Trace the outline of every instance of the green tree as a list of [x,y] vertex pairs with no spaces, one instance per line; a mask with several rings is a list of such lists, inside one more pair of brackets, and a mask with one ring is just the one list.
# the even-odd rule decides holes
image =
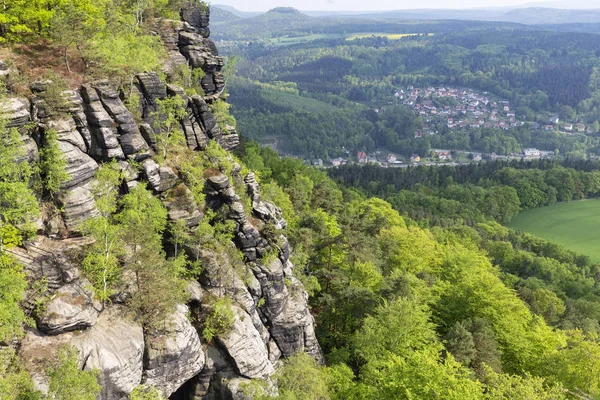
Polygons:
[[150,386],[139,385],[130,393],[129,398],[131,400],[165,400],[160,394],[154,387]]
[[102,2],[92,2],[88,0],[67,0],[58,5],[51,20],[50,31],[50,35],[54,42],[62,48],[64,62],[68,72],[71,72],[69,60],[69,49],[74,45],[87,68],[88,65],[88,55],[90,43],[96,35],[103,29],[104,21],[100,16]]
[[101,165],[96,173],[92,191],[100,215],[95,218],[90,218],[85,221],[82,231],[96,240],[87,250],[82,263],[83,270],[94,286],[97,296],[105,303],[113,293],[113,287],[121,276],[120,260],[124,255],[124,249],[122,243],[123,228],[114,219],[113,215],[117,209],[118,187],[122,178],[117,163],[113,162]]
[[235,321],[235,313],[232,307],[231,301],[227,295],[218,299],[211,305],[210,310],[204,322],[203,337],[207,342],[211,342],[215,336],[226,334],[231,330]]
[[155,119],[162,133],[157,136],[158,147],[161,155],[161,160],[164,162],[167,158],[168,152],[171,147],[177,145],[185,145],[185,139],[180,127],[180,122],[187,114],[185,99],[180,96],[174,96],[156,100],[157,106],[157,111],[155,115]]
[[55,362],[47,370],[49,381],[48,398],[56,400],[94,400],[99,396],[102,389],[97,380],[98,376],[98,370],[89,371],[81,370],[78,361],[77,349],[67,346],[63,346],[58,349]]
[[119,200],[121,211],[115,216],[116,220],[123,228],[123,243],[126,247],[128,255],[124,267],[132,272],[135,278],[133,284],[134,289],[129,305],[147,329],[159,329],[177,305],[184,301],[184,283],[180,278],[181,269],[177,263],[167,262],[162,247],[162,236],[167,224],[167,211],[158,198],[154,197],[146,188],[145,184],[140,184]]
[[59,147],[56,131],[52,130],[45,131],[43,145],[40,151],[40,155],[39,165],[43,188],[51,195],[54,195],[60,191],[61,187],[70,177],[66,170],[67,162]]
[[33,383],[27,371],[22,368],[20,361],[12,348],[6,347],[0,347],[0,398],[7,400],[36,400],[41,399],[41,393],[34,390]]

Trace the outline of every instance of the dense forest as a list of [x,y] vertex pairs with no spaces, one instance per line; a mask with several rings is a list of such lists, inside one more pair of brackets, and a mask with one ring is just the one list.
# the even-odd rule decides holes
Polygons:
[[[330,365],[311,386],[333,385],[333,398],[463,398],[551,399],[585,396],[598,390],[589,385],[597,373],[583,373],[595,369],[595,356],[580,357],[579,346],[597,346],[598,318],[597,265],[553,243],[507,229],[494,220],[510,219],[521,209],[557,200],[555,196],[595,196],[599,190],[597,164],[563,166],[552,163],[509,165],[499,163],[455,168],[420,168],[405,170],[373,168],[330,170],[335,175],[366,190],[360,191],[337,185],[322,172],[303,165],[297,160],[279,157],[275,152],[250,143],[245,146],[241,158],[250,168],[257,171],[273,199],[281,205],[288,218],[293,257],[303,259],[305,287],[312,293],[311,302],[316,313],[318,334]],[[390,194],[390,202],[364,196],[363,192]],[[575,360],[593,362],[587,367],[566,366]],[[573,189],[585,182],[584,194]]]

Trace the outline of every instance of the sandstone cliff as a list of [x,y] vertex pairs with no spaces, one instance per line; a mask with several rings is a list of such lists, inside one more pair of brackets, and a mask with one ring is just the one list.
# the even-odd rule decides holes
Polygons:
[[[190,6],[181,11],[181,21],[156,21],[156,31],[162,38],[170,55],[164,71],[168,76],[178,65],[186,64],[204,71],[201,83],[205,95],[185,96],[183,89],[165,83],[155,72],[136,75],[132,89],[138,95],[141,121],[125,107],[120,93],[107,81],[95,82],[63,93],[62,113],[53,113],[40,95],[46,90],[43,82],[33,85],[31,98],[10,98],[0,109],[9,126],[20,128],[34,122],[36,135],[22,135],[31,160],[36,160],[44,131],[51,129],[58,133],[59,147],[67,162],[68,181],[64,183],[57,201],[57,212],[45,212],[38,223],[39,235],[13,252],[25,266],[32,284],[44,280],[47,284],[45,309],[36,319],[36,328],[30,330],[18,348],[39,389],[44,390],[47,384],[42,366],[61,343],[69,343],[79,349],[81,369],[99,369],[103,399],[124,399],[139,384],[153,385],[165,396],[177,399],[243,398],[239,385],[250,379],[268,379],[276,371],[279,359],[303,350],[320,360],[320,349],[314,334],[313,319],[307,307],[307,294],[294,275],[286,238],[278,233],[277,246],[262,231],[266,224],[280,232],[286,225],[277,206],[261,199],[259,185],[251,172],[242,177],[240,165],[234,165],[231,178],[217,170],[206,178],[206,204],[214,210],[226,210],[225,217],[235,222],[236,239],[234,245],[243,252],[247,275],[242,277],[232,269],[233,279],[217,279],[218,272],[227,266],[227,258],[199,245],[186,250],[201,255],[204,267],[202,277],[188,286],[189,302],[178,307],[160,334],[148,334],[125,311],[119,296],[115,296],[109,306],[103,307],[95,298],[74,254],[89,241],[78,232],[83,221],[98,215],[91,189],[95,173],[102,162],[116,158],[126,177],[122,194],[143,180],[165,204],[171,220],[183,219],[191,230],[201,222],[204,212],[193,201],[173,202],[169,193],[177,186],[180,193],[183,183],[178,171],[156,162],[157,136],[163,134],[155,122],[158,99],[183,94],[188,115],[180,121],[189,149],[202,151],[211,140],[229,151],[240,143],[234,129],[220,127],[211,111],[211,104],[222,97],[225,83],[221,70],[224,64],[209,36],[209,12]],[[232,330],[207,344],[199,334],[199,327],[188,318],[190,312],[201,316],[207,309],[206,296],[225,296],[232,298],[235,320]],[[247,214],[232,179],[239,181],[252,205],[251,216]],[[23,307],[32,309],[39,294],[32,290]],[[140,168],[135,170],[128,161],[134,161]],[[265,257],[275,251],[277,257]]]

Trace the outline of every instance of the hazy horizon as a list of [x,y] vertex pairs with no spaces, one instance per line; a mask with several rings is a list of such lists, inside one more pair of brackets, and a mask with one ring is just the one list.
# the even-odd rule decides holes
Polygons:
[[545,7],[572,8],[600,8],[600,6],[596,0],[562,0],[556,1],[540,0],[536,1],[518,0],[455,0],[450,3],[446,0],[424,0],[417,2],[412,2],[393,0],[374,0],[367,2],[360,0],[258,0],[251,2],[244,0],[218,0],[214,5],[224,5],[233,7],[241,11],[249,11],[254,12],[265,11],[277,7],[291,7],[307,11],[379,11],[425,9],[465,9],[470,8],[475,9],[505,7],[532,7],[536,6]]

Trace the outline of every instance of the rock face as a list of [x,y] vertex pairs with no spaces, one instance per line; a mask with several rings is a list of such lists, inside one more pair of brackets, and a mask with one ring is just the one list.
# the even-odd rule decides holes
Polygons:
[[[304,350],[321,361],[321,352],[314,334],[314,322],[307,305],[307,296],[300,282],[294,278],[287,240],[280,232],[287,226],[279,207],[261,199],[259,186],[254,175],[241,176],[241,167],[229,156],[227,162],[234,166],[229,174],[207,169],[203,178],[206,204],[197,204],[198,195],[187,188],[179,170],[159,163],[163,136],[158,101],[171,96],[182,96],[186,113],[180,122],[189,149],[202,152],[211,140],[230,151],[240,143],[235,127],[219,125],[213,111],[215,102],[220,101],[224,86],[222,73],[223,61],[209,37],[209,12],[190,3],[181,8],[181,21],[156,20],[156,32],[163,40],[170,56],[170,64],[164,67],[168,74],[175,66],[186,64],[205,71],[200,84],[206,94],[188,97],[182,88],[163,82],[157,73],[137,74],[132,90],[141,99],[133,113],[126,107],[118,90],[107,81],[94,82],[62,93],[64,101],[58,111],[40,98],[49,82],[38,82],[32,86],[32,99],[12,98],[0,104],[0,113],[10,127],[23,128],[29,121],[36,124],[33,135],[23,135],[30,162],[35,160],[50,131],[55,132],[69,177],[54,200],[56,204],[45,207],[40,224],[39,236],[12,251],[25,267],[32,282],[23,307],[35,316],[36,326],[21,343],[20,350],[39,389],[47,391],[47,380],[41,366],[53,357],[59,345],[68,344],[78,349],[81,369],[99,369],[103,400],[124,399],[140,384],[157,388],[163,396],[175,399],[199,399],[244,398],[240,385],[253,379],[268,379],[276,370],[280,359]],[[219,216],[234,225],[234,240],[223,244],[223,253],[201,245],[184,247],[190,258],[204,262],[200,279],[189,284],[187,304],[180,304],[161,330],[143,329],[125,309],[135,277],[125,274],[112,301],[104,305],[95,300],[89,284],[80,269],[82,247],[89,245],[90,240],[80,235],[83,222],[98,215],[95,198],[96,173],[101,163],[115,159],[124,179],[120,195],[144,182],[165,205],[170,222],[182,220],[191,231],[198,227],[206,214]],[[209,344],[201,338],[210,302],[224,296],[231,300],[234,319],[230,331],[219,333]],[[41,292],[35,288],[40,281],[48,284]],[[39,298],[44,298],[45,307],[39,308]]]
[[100,311],[101,305],[94,299],[94,295],[89,288],[91,285],[87,280],[83,279],[81,281],[67,284],[63,286],[55,292],[51,299],[47,301],[43,315],[39,317],[37,325],[40,330],[48,334],[57,334],[73,330],[79,330],[88,328],[92,326],[96,323]]
[[269,359],[267,347],[253,324],[252,319],[245,311],[238,307],[234,307],[235,311],[235,321],[232,330],[226,334],[219,336],[218,340],[220,345],[224,347],[229,355],[234,361],[236,370],[241,375],[246,377],[255,379],[266,378],[274,372],[274,368]]
[[121,399],[132,391],[142,381],[144,350],[145,346],[143,330],[141,326],[130,321],[128,317],[114,309],[103,312],[95,325],[83,335],[74,339],[73,344],[79,349],[83,360],[82,368],[87,370],[98,369],[100,373],[100,383],[102,387],[102,399],[111,400]]
[[144,375],[145,384],[151,385],[160,390],[163,396],[168,397],[178,389],[186,382],[202,371],[205,363],[205,357],[198,333],[187,319],[188,307],[180,305],[163,334],[149,337],[146,344],[146,359]]

